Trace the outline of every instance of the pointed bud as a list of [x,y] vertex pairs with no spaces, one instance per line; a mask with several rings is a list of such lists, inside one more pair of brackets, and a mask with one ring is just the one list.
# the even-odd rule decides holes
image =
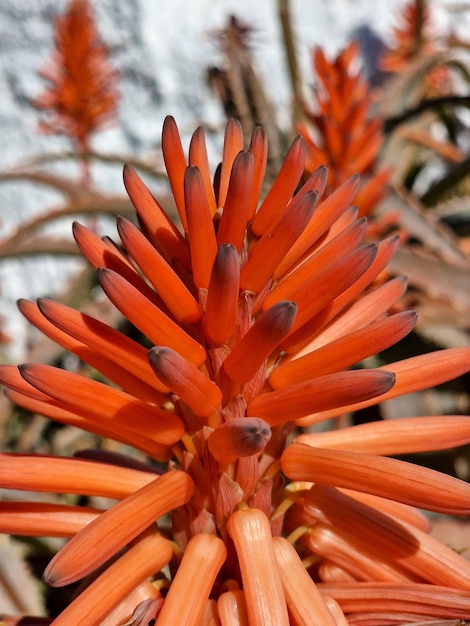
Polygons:
[[211,339],[217,343],[222,343],[234,332],[237,316],[237,310],[239,291],[240,261],[238,252],[232,244],[224,244],[219,247],[213,266],[207,295],[206,308],[203,322],[205,330]]
[[239,458],[255,455],[262,451],[271,438],[271,430],[269,424],[263,420],[258,418],[241,417],[231,419],[215,429],[208,438],[207,443],[210,451],[212,455],[219,463],[226,464],[232,463]]
[[283,301],[274,305],[259,317],[255,323],[235,346],[224,362],[224,371],[233,379],[244,384],[252,379],[258,370],[287,335],[291,329],[295,321],[297,313],[297,305],[290,301]]
[[160,379],[168,386],[171,391],[177,395],[200,417],[206,417],[216,412],[220,406],[222,394],[219,388],[200,370],[172,349],[161,346],[155,346],[149,350],[148,355],[150,365]]
[[184,187],[184,176],[187,165],[182,146],[178,128],[174,119],[172,116],[167,116],[164,121],[162,132],[162,150],[166,169],[172,192],[180,219],[184,229],[187,233],[188,227],[185,208]]
[[335,407],[339,413],[341,407],[349,405],[351,398],[375,398],[383,394],[393,387],[395,380],[394,374],[390,372],[377,370],[354,370],[343,372],[339,372],[304,381],[279,390],[263,394],[257,397],[248,404],[247,414],[259,416],[265,419],[273,426],[283,423],[287,420],[304,419],[306,422],[313,411],[320,411],[319,407]]
[[280,170],[272,186],[254,217],[251,225],[251,229],[254,234],[259,237],[271,230],[287,211],[289,203],[303,174],[306,154],[304,142],[299,134],[294,140],[287,153]]
[[210,277],[213,264],[217,251],[217,244],[212,217],[201,174],[198,168],[193,165],[186,169],[184,177],[184,192],[188,229],[188,237],[194,282],[197,288],[208,288]]
[[243,150],[244,144],[243,130],[239,121],[233,118],[228,120],[225,131],[222,162],[220,170],[220,176],[218,184],[217,206],[222,208],[225,204],[233,164],[237,154]]
[[234,161],[230,178],[228,191],[219,224],[217,234],[217,240],[219,245],[226,243],[232,243],[239,252],[244,244],[248,214],[253,178],[253,155],[248,150],[244,150],[237,155]]
[[308,191],[298,202],[294,201],[289,207],[287,211],[271,230],[266,231],[262,237],[255,243],[250,251],[248,260],[242,268],[240,282],[242,289],[258,293],[262,289],[273,274],[278,265],[303,231],[312,216],[317,200],[317,193]]

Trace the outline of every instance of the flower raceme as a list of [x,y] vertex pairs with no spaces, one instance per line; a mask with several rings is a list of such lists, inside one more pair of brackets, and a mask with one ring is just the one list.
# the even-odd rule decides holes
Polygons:
[[322,201],[327,172],[321,167],[299,188],[306,160],[302,139],[295,139],[269,192],[259,201],[268,152],[264,131],[256,129],[246,150],[240,125],[233,120],[227,124],[222,162],[212,183],[202,128],[195,131],[186,158],[175,121],[169,116],[164,123],[162,148],[181,230],[170,219],[133,169],[125,167],[124,183],[136,210],[138,226],[121,217],[117,224],[122,247],[76,223],[73,232],[81,252],[95,269],[102,291],[143,336],[142,344],[91,316],[47,299],[18,302],[21,311],[38,329],[100,373],[100,381],[47,365],[0,366],[0,378],[10,399],[22,407],[135,448],[150,459],[146,464],[103,451],[83,451],[74,458],[2,453],[0,479],[1,488],[113,498],[107,510],[69,504],[7,501],[0,504],[0,531],[14,534],[70,538],[47,566],[44,576],[49,585],[62,586],[83,579],[81,592],[53,622],[54,626],[66,625],[167,624],[277,625],[398,624],[436,619],[470,619],[470,563],[430,536],[426,518],[413,507],[460,515],[470,515],[470,486],[459,480],[388,456],[454,447],[470,442],[470,416],[433,416],[384,421],[319,433],[312,428],[316,423],[449,380],[470,370],[470,348],[447,349],[368,370],[357,365],[403,338],[415,325],[416,312],[392,312],[405,287],[404,278],[378,279],[398,245],[396,236],[375,244],[363,243],[366,221],[351,207],[359,182],[353,176]]

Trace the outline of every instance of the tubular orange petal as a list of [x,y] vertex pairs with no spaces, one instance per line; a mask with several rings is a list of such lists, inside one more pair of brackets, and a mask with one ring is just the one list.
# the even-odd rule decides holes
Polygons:
[[334,599],[329,597],[325,595],[324,601],[335,622],[336,626],[350,626],[350,622],[345,616],[340,606]]
[[97,518],[101,511],[90,507],[34,502],[5,502],[0,502],[0,532],[15,535],[24,535],[42,537],[71,537],[92,521]]
[[289,294],[293,293],[303,285],[312,279],[318,272],[322,272],[326,268],[354,250],[361,241],[365,232],[366,220],[358,220],[346,228],[341,232],[328,244],[323,246],[296,269],[291,272],[276,285],[269,293],[263,301],[263,309],[267,308],[277,301],[289,298]]
[[288,207],[289,202],[294,193],[304,171],[305,158],[306,154],[303,139],[298,135],[288,150],[288,151],[278,174],[272,186],[255,215],[251,224],[251,230],[253,234],[259,237],[272,230],[284,215]]
[[219,247],[212,270],[207,296],[205,313],[203,322],[205,330],[213,341],[220,343],[229,338],[235,330],[239,290],[240,264],[239,255],[235,247],[231,244],[224,244]]
[[442,586],[435,586],[424,584],[402,584],[371,582],[359,584],[361,585],[343,583],[339,585],[334,583],[320,583],[319,588],[322,594],[330,596],[336,600],[346,614],[359,612],[372,613],[382,612],[385,604],[387,611],[401,611],[406,615],[421,615],[445,618],[459,618],[468,619],[470,615],[470,599],[467,592],[462,591]]
[[187,167],[184,178],[184,191],[189,232],[188,236],[194,282],[198,288],[208,288],[212,268],[217,251],[217,243],[209,204],[207,199],[201,174],[195,166]]
[[328,169],[326,165],[319,165],[310,175],[306,181],[302,186],[298,193],[303,194],[310,190],[316,191],[318,193],[318,197],[321,198],[325,191],[327,183],[328,175]]
[[[336,298],[340,296],[356,282],[371,266],[376,256],[377,248],[375,244],[367,244],[347,254],[343,258],[312,277],[312,279],[302,285],[291,294],[290,298],[298,304],[299,310],[294,324],[291,330],[292,335]],[[285,345],[289,347],[289,338]]]
[[287,272],[303,255],[326,231],[338,218],[352,202],[359,186],[359,176],[353,176],[339,187],[318,205],[310,221],[291,248],[279,264],[275,272],[275,278],[278,278]]
[[288,608],[296,623],[308,626],[337,626],[314,582],[306,570],[296,550],[288,540],[282,537],[273,537],[273,546],[277,564],[280,570],[281,579],[285,594]]
[[[346,583],[356,582],[356,579],[348,572],[337,564],[325,559],[318,565],[318,569],[320,580],[326,582],[341,583],[348,582]],[[332,599],[326,596],[325,597],[325,601],[329,607],[333,614],[335,614],[332,610],[329,602],[327,601]],[[347,621],[345,626],[349,626],[349,621]]]
[[202,616],[199,623],[200,626],[221,626],[217,608],[217,602],[215,599],[209,598],[206,602],[204,607]]
[[[441,384],[462,375],[470,370],[470,346],[456,348],[450,348],[421,355],[400,361],[378,368],[380,370],[386,370],[394,373],[396,377],[396,385],[381,397],[381,401]],[[358,410],[376,403],[370,399],[346,406],[340,413]],[[333,410],[319,413],[312,417],[315,421],[337,416],[339,412]],[[298,425],[303,425],[301,420]]]
[[400,240],[398,235],[392,235],[378,244],[376,258],[369,268],[352,286],[336,299],[332,306],[331,315],[334,316],[368,287],[386,267],[399,246]]
[[[323,131],[330,155],[332,160],[335,161],[340,157],[345,150],[345,142],[340,128],[336,120],[330,117],[323,117]],[[352,171],[357,171],[353,169]]]
[[[388,372],[375,370],[360,370],[334,373],[292,385],[285,388],[258,396],[248,404],[247,414],[261,417],[273,425],[281,424],[291,420],[295,420],[312,413],[313,408],[321,406],[334,406],[338,407],[349,404],[350,397],[376,397],[382,395],[393,386],[395,378],[393,374]],[[305,418],[306,422],[310,418]]]
[[223,150],[223,155],[220,174],[220,178],[217,202],[218,207],[223,207],[225,204],[233,163],[238,153],[243,150],[244,144],[243,130],[239,121],[233,118],[228,120],[225,131]]
[[134,206],[140,221],[151,240],[168,260],[178,259],[185,267],[189,267],[189,256],[186,244],[182,236],[174,224],[137,174],[129,165],[124,165],[123,175],[125,188]]
[[82,408],[73,412],[67,409],[71,408],[67,403],[58,401],[38,391],[23,379],[18,372],[18,378],[22,380],[26,389],[26,393],[8,390],[6,395],[11,401],[29,411],[40,414],[60,423],[77,427],[102,437],[106,437],[132,446],[145,453],[151,458],[162,461],[168,460],[168,449],[142,434],[135,432],[130,423],[127,427],[122,424],[115,424],[109,420],[97,424],[96,418]]
[[117,228],[124,246],[163,300],[171,313],[179,321],[185,323],[194,323],[200,319],[201,315],[198,303],[176,273],[143,234],[127,219],[120,217],[117,221]]
[[224,592],[220,595],[217,603],[219,616],[221,621],[221,626],[249,626],[244,593],[241,589],[235,589]]
[[343,492],[350,497],[378,510],[384,513],[392,516],[411,525],[425,533],[429,533],[431,529],[430,521],[426,515],[414,507],[381,497],[361,492],[344,489],[337,490]]
[[[283,343],[282,347],[287,353],[301,352],[304,347],[311,342],[312,335],[318,334],[321,328],[325,326],[337,316],[345,308],[356,300],[357,296],[365,290],[385,268],[399,245],[399,237],[398,236],[392,236],[378,244],[377,250],[377,254],[368,268],[362,275],[337,297],[322,311],[303,326],[291,334]],[[362,298],[359,305],[363,304],[364,297]],[[376,313],[373,319],[377,319],[378,315]]]
[[184,176],[187,165],[182,146],[178,129],[173,116],[167,116],[164,121],[162,133],[162,151],[170,185],[181,222],[186,233],[188,229],[185,207],[184,184]]
[[254,163],[253,168],[253,183],[251,193],[250,203],[247,218],[251,221],[254,217],[261,192],[266,168],[268,152],[268,146],[266,133],[264,131],[261,127],[257,126],[253,131],[250,143],[250,150],[253,155],[253,159]]
[[336,531],[349,537],[349,542],[381,558],[385,558],[428,583],[445,585],[468,590],[470,583],[470,566],[468,560],[430,535],[407,523],[374,507],[360,502],[333,488],[316,485],[306,495],[306,510],[313,518],[334,527]]
[[149,350],[148,356],[151,367],[170,389],[189,405],[196,415],[203,417],[209,416],[219,409],[222,398],[221,390],[205,374],[175,351],[161,346],[156,346]]
[[53,586],[63,586],[78,580],[94,570],[140,534],[161,516],[185,504],[191,498],[194,488],[194,483],[187,473],[175,470],[163,474],[110,508],[73,537],[54,557],[44,572],[44,579]]
[[[73,338],[91,347],[95,354],[106,354],[107,358],[132,374],[147,385],[161,392],[167,392],[167,388],[158,380],[148,364],[146,349],[135,341],[113,328],[93,317],[77,311],[58,302],[40,298],[38,302],[38,307],[43,316],[66,336]],[[161,393],[160,397],[162,404],[165,400],[166,395]],[[158,402],[158,397],[154,392],[153,396],[154,402]],[[19,308],[24,313],[24,306]]]
[[393,563],[385,552],[382,557],[375,552],[368,551],[364,546],[358,545],[354,538],[333,526],[320,523],[316,523],[309,532],[306,538],[306,546],[316,554],[336,564],[359,581],[406,582],[404,581],[419,582],[420,580],[408,573],[397,564]]
[[271,373],[269,377],[269,382],[274,389],[282,388],[298,382],[344,369],[351,366],[372,355],[377,354],[397,342],[409,333],[415,325],[417,318],[417,313],[413,311],[407,311],[382,319],[326,345],[299,358],[277,366]]
[[149,581],[144,581],[132,590],[125,598],[120,600],[118,604],[106,617],[101,619],[99,626],[114,626],[128,622],[128,626],[142,626],[147,624],[158,612],[163,602],[160,591]]
[[217,210],[217,206],[211,178],[207,152],[206,146],[204,129],[201,126],[196,129],[192,136],[189,148],[188,159],[190,166],[196,166],[200,171],[203,182],[207,200],[209,204],[211,216],[214,216]]
[[440,416],[404,417],[399,419],[378,421],[326,432],[301,434],[296,438],[296,442],[323,448],[347,450],[369,454],[389,456],[448,449],[464,445],[470,443],[470,415],[446,415]]
[[[366,181],[364,183],[359,190],[355,200],[361,216],[368,216],[375,207],[387,193],[387,184],[391,174],[391,169],[389,168],[380,171]],[[394,219],[398,222],[398,217]]]
[[299,443],[294,443],[286,448],[281,458],[282,468],[286,475],[293,480],[314,481],[318,484],[330,485],[369,493],[428,510],[457,515],[468,515],[470,511],[470,485],[460,480],[427,468],[394,459],[341,450],[331,450],[313,447]]
[[179,352],[186,358],[198,366],[205,362],[206,354],[204,348],[158,308],[154,305],[120,275],[110,270],[102,268],[98,271],[98,281],[109,298],[122,314],[146,335],[156,345],[168,345]]
[[207,534],[197,534],[191,538],[186,547],[182,559],[159,614],[158,621],[159,626],[174,626],[179,623],[188,626],[199,626],[209,595],[218,573],[225,561],[227,552],[224,542],[218,536]]
[[217,233],[217,241],[219,245],[229,243],[235,246],[240,252],[244,244],[252,187],[254,163],[252,153],[247,150],[243,150],[235,157],[230,178],[229,185],[223,211],[219,223]]
[[297,313],[297,306],[295,302],[283,301],[275,304],[261,315],[237,344],[225,360],[223,366],[226,373],[233,379],[241,383],[246,383],[253,378],[257,371],[263,364],[287,335],[294,324]]
[[248,260],[241,270],[240,283],[242,289],[257,293],[261,290],[272,275],[275,269],[296,240],[307,224],[313,212],[317,197],[315,192],[308,192],[297,202],[293,202],[287,211],[271,230],[267,231],[253,246],[250,252]]
[[209,450],[216,460],[223,464],[227,464],[232,463],[239,458],[244,457],[251,456],[260,452],[263,450],[271,438],[271,430],[268,423],[258,418],[241,417],[231,419],[218,426],[209,436],[207,442]]
[[103,383],[89,379],[74,373],[54,367],[40,364],[22,364],[20,368],[20,373],[26,381],[44,393],[66,403],[71,407],[76,407],[79,412],[84,407],[88,415],[93,415],[98,420],[113,420],[114,424],[132,425],[133,429],[153,439],[159,443],[170,445],[179,440],[184,433],[184,427],[181,420],[177,415],[159,408]]
[[109,269],[121,276],[153,304],[159,307],[164,306],[163,301],[146,282],[129,261],[117,247],[106,241],[99,238],[91,231],[77,222],[74,222],[72,229],[75,240],[80,250],[85,257],[95,269],[102,267]]
[[[107,356],[103,355],[101,351],[92,347],[68,334],[64,329],[64,323],[60,329],[52,320],[48,319],[41,309],[43,304],[45,309],[51,308],[54,312],[56,303],[49,301],[44,302],[39,299],[38,304],[24,300],[19,300],[17,304],[19,309],[26,318],[47,336],[60,345],[77,356],[83,361],[93,367],[128,393],[136,395],[143,399],[160,404],[164,402],[167,396],[162,392],[166,390],[153,374],[150,386],[141,378],[145,377],[130,372],[130,368],[126,367],[127,363],[118,362],[112,358],[107,358],[114,355],[112,349],[105,352]],[[65,323],[70,316],[81,318],[81,314],[75,311],[57,303],[57,309],[63,307]],[[121,344],[120,337],[123,337],[122,344],[134,343],[121,334],[102,323],[104,330],[109,329],[113,333]],[[147,362],[147,370],[150,370]],[[91,330],[87,333],[92,335]],[[106,345],[106,341],[101,342]],[[134,344],[139,348],[139,344]],[[132,357],[128,360],[133,361]]]
[[0,453],[0,484],[3,488],[12,489],[100,496],[119,499],[126,497],[155,479],[155,474],[138,470],[103,464],[103,463],[66,457],[4,453]]
[[240,567],[246,603],[249,624],[268,624],[272,626],[289,626],[289,620],[281,578],[273,547],[271,530],[268,518],[263,512],[257,509],[251,509],[245,508],[232,513],[227,522],[227,529],[235,545]]
[[387,282],[364,296],[331,321],[332,317],[328,314],[323,322],[325,326],[321,328],[321,332],[317,332],[314,338],[298,352],[292,355],[293,359],[298,358],[333,342],[350,333],[360,329],[377,320],[389,310],[398,299],[402,296],[406,289],[406,278],[398,277]]
[[103,620],[118,604],[124,598],[149,576],[158,572],[167,565],[173,554],[172,545],[168,540],[156,534],[148,533],[140,538],[117,560],[113,563],[62,611],[54,621],[54,626],[70,626],[70,624],[86,624],[90,626],[100,626]]

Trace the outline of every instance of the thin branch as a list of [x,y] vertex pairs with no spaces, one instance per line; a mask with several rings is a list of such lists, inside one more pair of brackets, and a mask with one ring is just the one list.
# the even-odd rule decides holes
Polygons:
[[299,121],[303,115],[303,101],[300,74],[295,47],[295,38],[290,17],[289,4],[289,0],[279,0],[278,6],[280,21],[282,29],[285,50],[286,54],[293,97],[293,122]]
[[461,106],[470,107],[470,96],[463,96],[451,95],[422,100],[417,106],[406,110],[398,115],[390,117],[384,120],[383,127],[385,132],[391,132],[399,125],[429,109],[434,109],[444,105]]

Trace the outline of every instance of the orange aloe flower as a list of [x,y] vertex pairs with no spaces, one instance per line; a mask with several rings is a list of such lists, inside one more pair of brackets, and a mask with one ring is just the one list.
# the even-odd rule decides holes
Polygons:
[[354,174],[360,174],[363,181],[355,198],[355,203],[359,210],[360,215],[369,215],[386,193],[386,183],[390,174],[389,170],[378,170],[378,156],[384,140],[381,119],[373,115],[373,100],[372,91],[360,68],[359,61],[359,46],[353,41],[337,55],[335,59],[329,61],[320,47],[315,47],[312,53],[313,67],[317,83],[315,89],[315,103],[313,108],[304,107],[308,123],[298,123],[298,129],[304,139],[307,150],[306,171],[310,174],[323,164],[328,166],[327,194],[332,191]]
[[[427,0],[411,0],[401,8],[400,13],[401,22],[393,29],[390,46],[386,48],[380,60],[380,66],[382,70],[392,73],[398,73],[407,69],[417,59],[427,56],[431,59],[439,51],[439,47],[436,43],[436,35],[432,28],[430,7]],[[427,96],[437,96],[449,93],[451,86],[451,82],[449,68],[441,64],[435,64],[426,72],[425,87]]]
[[121,455],[83,452],[77,458],[7,453],[0,455],[0,488],[105,497],[118,501],[104,509],[67,504],[11,500],[0,504],[0,531],[20,535],[50,535],[69,539],[45,569],[45,582],[58,587],[82,580],[81,592],[51,624],[91,626],[118,624],[198,625],[389,625],[437,619],[470,619],[470,562],[429,535],[429,523],[417,508],[458,515],[470,515],[470,486],[462,481],[390,456],[454,447],[470,442],[470,415],[432,416],[377,422],[316,434],[314,424],[387,399],[437,385],[470,370],[470,347],[448,349],[370,369],[357,367],[364,359],[396,343],[414,328],[416,312],[392,312],[406,285],[401,277],[376,282],[398,245],[397,235],[376,244],[364,244],[365,220],[350,206],[357,190],[357,177],[350,178],[323,200],[325,169],[320,167],[299,189],[307,155],[301,138],[295,140],[270,192],[259,202],[267,155],[265,132],[257,128],[246,150],[239,122],[228,122],[222,164],[212,186],[202,128],[195,131],[187,158],[174,119],[165,119],[162,144],[169,179],[183,230],[178,230],[134,170],[125,167],[124,183],[136,210],[139,228],[126,220],[117,220],[122,247],[76,223],[73,230],[80,250],[97,271],[99,283],[110,300],[144,336],[142,344],[95,318],[50,300],[20,301],[20,311],[41,331],[102,374],[99,381],[44,364],[1,365],[0,378],[10,399],[26,409],[134,447],[150,459],[140,465]]
[[45,111],[46,116],[39,127],[45,132],[66,134],[80,153],[86,153],[90,148],[90,139],[93,134],[114,119],[117,110],[118,94],[116,87],[117,73],[110,64],[108,50],[99,35],[89,0],[70,0],[65,12],[56,19],[54,32],[55,46],[50,62],[38,73],[49,83],[43,92],[33,103],[38,109]]

